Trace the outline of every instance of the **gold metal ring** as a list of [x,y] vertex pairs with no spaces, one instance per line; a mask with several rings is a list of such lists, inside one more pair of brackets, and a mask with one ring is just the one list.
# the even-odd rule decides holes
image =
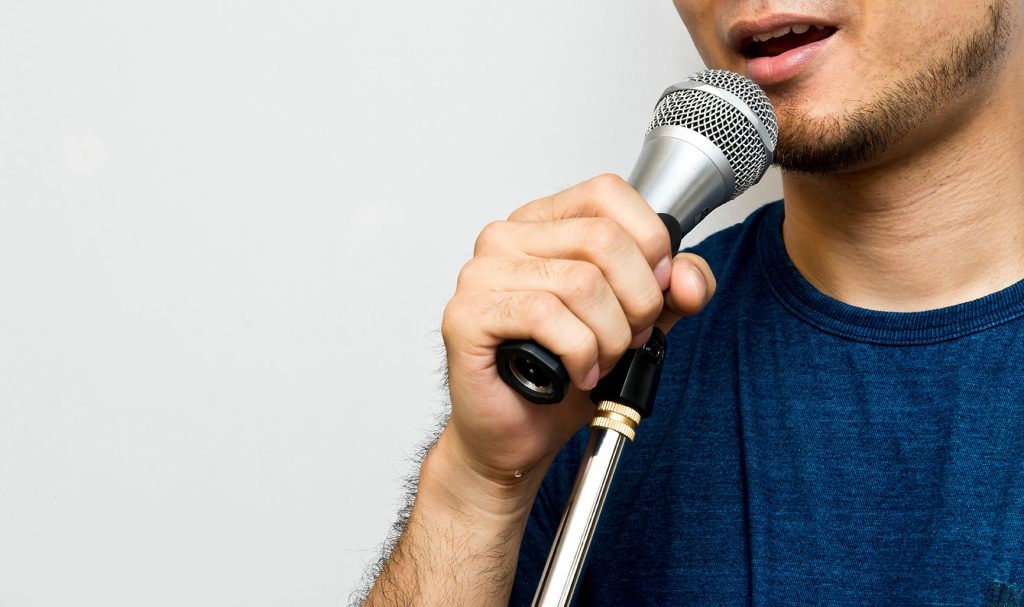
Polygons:
[[630,407],[609,401],[603,401],[598,406],[594,418],[591,423],[591,427],[605,428],[620,433],[631,441],[635,439],[636,429],[641,419],[640,414]]
[[598,411],[615,413],[628,418],[636,424],[639,424],[641,420],[640,414],[634,409],[626,405],[609,401],[602,401],[598,406]]

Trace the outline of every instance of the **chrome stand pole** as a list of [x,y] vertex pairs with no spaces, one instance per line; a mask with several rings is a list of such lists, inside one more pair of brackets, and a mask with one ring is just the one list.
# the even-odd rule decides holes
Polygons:
[[533,602],[533,607],[545,607],[566,606],[571,601],[584,567],[591,540],[621,454],[626,438],[616,431],[597,427],[592,433],[571,495],[559,527]]
[[571,602],[584,570],[591,542],[626,441],[634,439],[641,419],[651,414],[665,352],[665,337],[657,329],[649,342],[642,349],[630,351],[591,394],[591,399],[599,403],[591,427],[591,436],[532,603],[533,607],[566,607]]

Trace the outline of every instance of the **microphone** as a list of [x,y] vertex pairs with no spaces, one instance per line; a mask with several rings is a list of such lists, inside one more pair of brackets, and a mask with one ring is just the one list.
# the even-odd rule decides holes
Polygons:
[[[638,159],[628,181],[660,215],[670,233],[673,254],[677,253],[681,239],[714,209],[738,196],[760,180],[772,162],[778,131],[776,118],[767,96],[753,81],[734,73],[721,70],[703,70],[668,88],[657,104]],[[496,353],[499,376],[528,401],[540,404],[554,404],[564,399],[570,384],[569,376],[558,357],[532,340],[509,340],[500,345]]]

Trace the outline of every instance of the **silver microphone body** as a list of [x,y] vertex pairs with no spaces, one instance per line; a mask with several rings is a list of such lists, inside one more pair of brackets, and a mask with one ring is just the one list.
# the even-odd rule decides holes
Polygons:
[[647,136],[637,162],[627,180],[645,199],[656,212],[669,214],[678,221],[684,235],[699,223],[708,213],[732,198],[732,193],[735,188],[735,177],[723,153],[706,139],[690,129],[674,126],[663,126],[652,130]]
[[683,234],[687,233],[716,208],[736,197],[760,179],[772,163],[777,137],[777,127],[774,113],[764,93],[750,81],[738,75],[718,70],[705,70],[667,89],[658,102],[641,151],[629,181],[657,212],[670,214],[679,221]]

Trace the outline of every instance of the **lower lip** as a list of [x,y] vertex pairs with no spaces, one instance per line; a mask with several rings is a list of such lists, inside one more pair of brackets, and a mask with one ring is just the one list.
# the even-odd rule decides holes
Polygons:
[[822,40],[796,48],[776,56],[748,59],[747,64],[748,75],[753,81],[762,86],[769,86],[783,83],[796,77],[809,67],[814,59],[833,38],[834,35]]

